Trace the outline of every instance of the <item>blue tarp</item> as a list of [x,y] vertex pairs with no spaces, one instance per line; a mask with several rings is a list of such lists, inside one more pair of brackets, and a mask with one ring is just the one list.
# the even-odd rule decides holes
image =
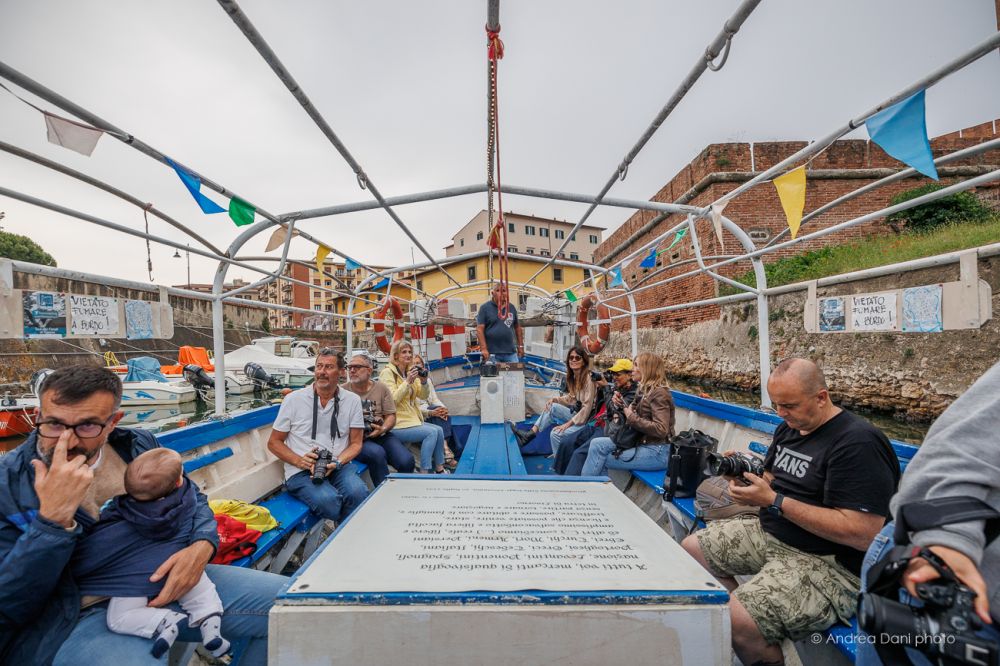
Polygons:
[[138,381],[151,381],[166,382],[168,381],[161,371],[159,362],[155,359],[151,357],[139,357],[127,360],[128,371],[123,381],[127,382]]

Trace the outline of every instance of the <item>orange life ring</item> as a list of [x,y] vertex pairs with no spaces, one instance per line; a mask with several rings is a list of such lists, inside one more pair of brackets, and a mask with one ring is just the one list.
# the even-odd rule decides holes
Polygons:
[[[592,293],[579,301],[577,316],[577,332],[582,346],[591,354],[595,354],[603,350],[609,339],[611,330],[610,319],[610,311],[608,307],[599,301],[596,293]],[[598,319],[603,320],[598,326],[596,337],[590,334],[588,315],[591,309],[596,304]]]
[[379,349],[386,354],[390,353],[391,345],[385,332],[385,316],[391,308],[393,319],[393,326],[392,343],[403,339],[404,335],[403,315],[401,306],[395,298],[387,295],[375,311],[372,319],[375,336],[375,341]]

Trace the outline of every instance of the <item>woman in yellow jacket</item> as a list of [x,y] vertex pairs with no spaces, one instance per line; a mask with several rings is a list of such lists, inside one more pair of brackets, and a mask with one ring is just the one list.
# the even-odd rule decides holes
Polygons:
[[428,384],[420,378],[417,367],[413,364],[413,349],[410,343],[404,340],[393,342],[390,352],[390,363],[381,372],[379,378],[391,392],[396,406],[396,423],[391,432],[405,443],[420,443],[421,450],[419,472],[429,473],[432,468],[437,473],[448,473],[444,466],[444,434],[441,427],[433,424],[424,423],[418,405],[418,399],[428,398]]

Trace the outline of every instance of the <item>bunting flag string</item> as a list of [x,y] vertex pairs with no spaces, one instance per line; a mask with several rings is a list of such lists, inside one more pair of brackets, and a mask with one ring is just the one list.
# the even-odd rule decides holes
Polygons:
[[649,254],[644,258],[640,264],[640,268],[651,268],[655,266],[656,260],[656,251],[655,246],[650,249]]
[[574,292],[570,289],[566,289],[564,293],[568,301],[572,303],[578,301],[578,299]]
[[166,161],[175,171],[189,192],[198,204],[204,213],[209,214],[221,213],[226,212],[226,210],[200,192],[201,183],[200,179],[184,170],[168,157],[165,157]]
[[721,247],[724,249],[722,222],[722,214],[729,202],[728,200],[722,200],[721,202],[712,204],[710,213],[715,232]]
[[614,268],[611,270],[613,277],[609,284],[609,288],[615,288],[613,287],[623,286],[623,282],[622,271],[621,266]]
[[385,277],[369,289],[373,290],[377,290],[389,286],[389,278]]
[[43,111],[47,132],[47,138],[49,142],[72,150],[87,157],[91,156],[99,140],[104,133],[103,131],[84,124]]
[[250,204],[237,197],[231,197],[228,212],[229,216],[238,227],[245,226],[253,223],[256,209]]
[[323,265],[326,258],[330,253],[331,249],[323,245],[319,245],[316,252],[315,261],[317,272],[322,274],[324,271]]
[[934,180],[938,180],[938,175],[934,163],[926,128],[925,91],[921,90],[908,98],[875,114],[864,122],[871,140],[881,147],[886,153],[922,174]]
[[771,180],[776,189],[785,215],[792,239],[796,238],[802,220],[805,203],[806,183],[806,169],[804,165]]
[[671,243],[666,249],[660,250],[657,254],[662,254],[670,250],[678,244],[687,234],[688,228],[684,228],[676,232],[675,236]]
[[356,270],[361,268],[361,264],[357,262],[349,257],[345,257],[345,270]]

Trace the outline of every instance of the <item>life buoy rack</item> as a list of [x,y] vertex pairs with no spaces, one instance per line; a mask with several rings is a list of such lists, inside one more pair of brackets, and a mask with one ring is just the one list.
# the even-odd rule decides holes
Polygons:
[[[577,332],[582,346],[591,354],[599,353],[606,345],[610,337],[611,326],[610,321],[610,309],[599,300],[596,293],[592,293],[579,301],[577,315]],[[591,335],[588,317],[590,311],[596,304],[597,310],[597,316],[600,321],[597,327],[597,335]]]
[[[386,296],[375,311],[372,319],[377,347],[386,354],[390,352],[391,344],[404,338],[403,312],[401,306],[397,300],[390,296]],[[388,340],[385,328],[386,321],[385,316],[391,309],[393,320],[392,343]]]

